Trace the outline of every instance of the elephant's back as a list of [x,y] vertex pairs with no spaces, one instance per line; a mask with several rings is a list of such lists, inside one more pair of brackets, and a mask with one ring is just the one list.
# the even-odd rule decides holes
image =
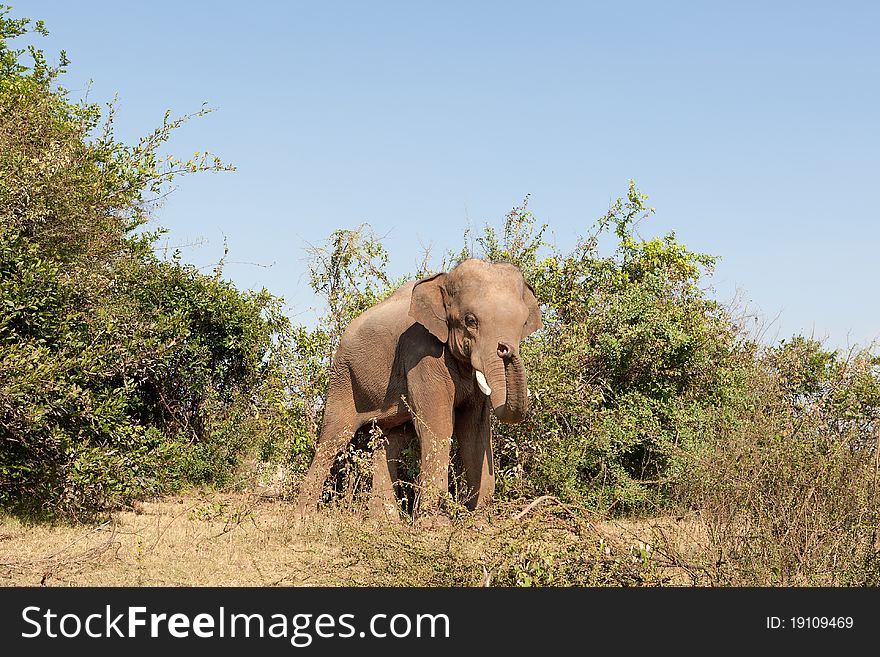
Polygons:
[[390,296],[365,311],[351,322],[342,335],[336,359],[350,361],[363,359],[374,362],[379,354],[393,354],[401,335],[411,327],[414,321],[409,315],[409,310],[412,292],[415,282],[410,282],[400,287]]
[[390,296],[357,317],[344,332],[334,359],[333,370],[336,376],[349,380],[357,412],[370,413],[379,412],[397,404],[401,394],[405,393],[404,381],[394,373],[398,368],[397,358],[401,336],[415,323],[409,315],[410,299],[414,282],[401,287]]
[[343,341],[348,337],[349,339],[364,332],[379,329],[400,335],[415,322],[409,315],[412,291],[416,282],[412,281],[400,287],[388,297],[365,311],[351,322],[343,334]]

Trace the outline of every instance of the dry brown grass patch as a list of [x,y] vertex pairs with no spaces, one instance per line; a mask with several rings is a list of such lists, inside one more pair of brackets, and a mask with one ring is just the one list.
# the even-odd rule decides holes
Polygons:
[[263,496],[212,492],[182,495],[142,502],[98,525],[27,524],[9,517],[0,520],[0,581],[7,585],[140,586],[477,586],[655,585],[699,583],[683,565],[668,557],[659,543],[659,532],[680,542],[689,540],[682,524],[671,520],[613,522],[595,518],[548,498],[530,506],[523,502],[497,503],[484,513],[466,513],[434,526],[378,523],[351,511],[328,509],[312,520],[297,521],[292,504]]

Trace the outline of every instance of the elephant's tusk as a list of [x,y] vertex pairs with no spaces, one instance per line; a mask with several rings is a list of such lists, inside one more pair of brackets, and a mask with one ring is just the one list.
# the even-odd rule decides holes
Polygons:
[[479,370],[475,370],[476,378],[479,387],[482,392],[487,396],[491,395],[491,389],[488,385],[485,377],[483,373]]

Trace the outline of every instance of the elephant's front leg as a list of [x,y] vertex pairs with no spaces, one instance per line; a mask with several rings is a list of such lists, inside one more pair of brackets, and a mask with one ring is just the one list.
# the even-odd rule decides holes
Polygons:
[[466,486],[465,503],[472,510],[485,505],[493,497],[495,486],[495,479],[490,418],[490,407],[488,398],[482,396],[471,404],[458,409],[455,422],[455,435],[458,440],[460,457],[462,462],[464,478]]
[[451,379],[426,369],[411,373],[409,384],[413,422],[420,446],[420,468],[414,505],[414,516],[436,514],[440,508],[440,500],[448,494],[448,474],[454,418],[453,407],[455,390]]

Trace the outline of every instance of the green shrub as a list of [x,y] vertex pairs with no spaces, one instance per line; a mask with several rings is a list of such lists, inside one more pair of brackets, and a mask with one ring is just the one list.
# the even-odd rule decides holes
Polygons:
[[0,507],[21,512],[67,516],[83,516],[186,483],[227,483],[242,454],[251,447],[260,428],[251,420],[264,401],[255,395],[277,336],[287,325],[276,299],[264,291],[242,293],[221,279],[221,266],[209,277],[175,259],[160,261],[151,247],[161,231],[144,231],[151,207],[173,178],[185,173],[230,168],[203,152],[187,162],[157,154],[173,130],[189,119],[169,120],[133,147],[114,139],[112,107],[104,119],[97,105],[71,103],[56,81],[67,62],[52,68],[38,49],[30,50],[31,65],[24,65],[25,51],[11,49],[8,42],[28,32],[29,21],[9,19],[7,8],[0,8],[0,433]]
[[[517,264],[535,289],[544,314],[544,327],[523,344],[533,408],[523,425],[494,425],[499,463],[499,492],[508,496],[548,494],[603,510],[626,511],[668,501],[671,488],[685,466],[679,454],[706,440],[745,384],[740,344],[724,309],[707,297],[699,285],[703,274],[711,271],[715,258],[690,251],[671,234],[648,240],[637,237],[637,225],[654,212],[631,181],[626,197],[616,200],[570,253],[563,253],[543,241],[548,226],[538,226],[526,203],[509,213],[501,234],[489,227],[458,258],[472,255]],[[617,242],[606,256],[602,252],[608,242]]]

